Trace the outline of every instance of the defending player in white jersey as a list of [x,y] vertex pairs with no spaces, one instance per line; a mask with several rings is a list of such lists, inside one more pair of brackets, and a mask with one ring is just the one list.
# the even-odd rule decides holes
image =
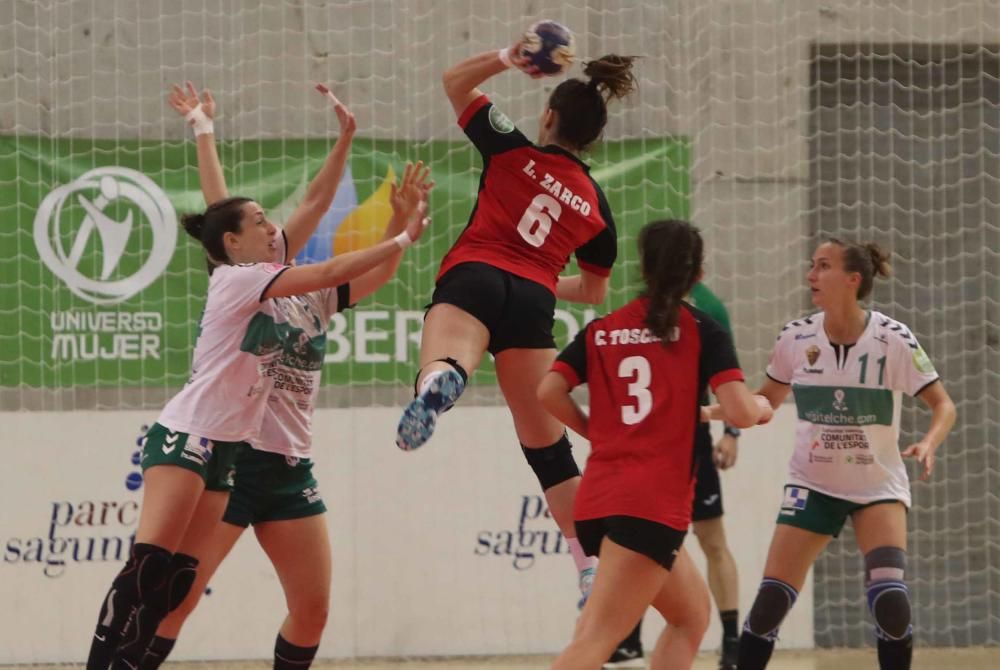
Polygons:
[[[256,537],[277,571],[289,610],[275,641],[274,667],[306,670],[316,654],[327,618],[331,584],[331,558],[325,506],[312,473],[312,418],[318,394],[326,343],[326,332],[332,316],[374,293],[395,275],[403,254],[398,254],[349,283],[280,301],[290,326],[281,355],[267,373],[274,381],[258,437],[238,456],[235,465],[235,484],[222,518],[210,532],[198,533],[182,542],[180,552],[199,556],[200,561],[195,582],[185,601],[162,621],[139,666],[143,670],[154,670],[166,660],[185,621],[197,605],[210,579],[248,526],[253,525]],[[429,171],[420,164],[406,167],[399,187],[393,186],[390,201],[393,212],[383,238],[390,239],[402,230],[408,212],[425,203],[432,184],[426,181]],[[203,194],[207,205],[228,197],[224,176],[213,146],[206,165],[200,163]]]
[[[401,250],[419,238],[427,223],[419,205],[406,215],[405,230],[390,240],[316,264],[295,268],[282,264],[302,248],[329,207],[339,183],[354,130],[353,116],[341,105],[336,106],[343,133],[289,222],[287,234],[269,222],[259,204],[248,198],[227,198],[212,204],[203,214],[187,215],[181,220],[187,232],[200,241],[208,256],[210,280],[190,377],[183,389],[170,400],[144,441],[142,463],[145,479],[142,508],[131,555],[105,597],[87,663],[88,670],[135,670],[162,618],[184,600],[195,578],[199,557],[177,549],[214,528],[224,510],[231,490],[233,462],[248,440],[257,439],[273,383],[268,371],[280,362],[286,338],[295,324],[286,299],[340,286],[399,256]],[[198,137],[199,155],[215,154],[210,117],[189,83],[189,97],[171,101],[187,107]]]
[[[857,302],[869,296],[875,276],[889,276],[888,256],[875,244],[858,245],[834,239],[821,244],[814,253],[807,278],[818,313],[786,324],[779,336],[766,371],[768,378],[760,391],[777,408],[792,391],[798,415],[795,446],[785,492],[759,591],[743,627],[738,666],[742,670],[758,670],[767,666],[781,622],[791,608],[816,557],[850,517],[865,564],[865,587],[877,637],[879,663],[882,670],[909,670],[913,650],[909,595],[904,578],[906,551],[906,515],[910,502],[909,481],[901,456],[915,457],[923,468],[922,480],[932,473],[936,452],[955,422],[956,410],[933,366],[908,327],[876,311],[865,309]],[[931,425],[921,440],[899,453],[900,394],[919,397],[932,411]]]

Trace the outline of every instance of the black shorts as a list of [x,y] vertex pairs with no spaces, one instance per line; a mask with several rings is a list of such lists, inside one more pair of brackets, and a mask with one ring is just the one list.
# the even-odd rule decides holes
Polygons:
[[577,520],[575,524],[578,540],[585,553],[589,556],[598,556],[602,540],[606,536],[617,544],[650,558],[670,571],[687,533],[656,522],[631,516],[610,516],[595,519]]
[[484,263],[469,262],[460,264],[450,269],[438,280],[432,297],[431,306],[442,303],[454,305],[476,318],[488,329],[490,336],[488,351],[494,355],[510,348],[541,349],[556,348],[552,333],[554,323],[555,295],[545,286]]
[[713,444],[712,437],[707,426],[696,428],[695,452],[694,456],[696,460],[696,475],[695,492],[692,509],[692,521],[703,521],[721,517],[723,513],[720,478],[712,458]]

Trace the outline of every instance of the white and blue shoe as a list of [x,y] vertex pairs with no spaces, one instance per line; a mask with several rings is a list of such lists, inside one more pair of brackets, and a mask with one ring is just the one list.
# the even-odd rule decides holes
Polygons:
[[578,610],[582,610],[586,603],[592,590],[596,572],[596,568],[586,568],[579,573],[578,584],[581,593],[581,597],[578,602],[577,606]]
[[429,440],[433,434],[438,417],[453,406],[458,397],[462,394],[465,384],[460,374],[453,370],[445,370],[433,379],[426,390],[411,401],[404,411],[398,426],[396,444],[401,450],[410,451],[417,449]]

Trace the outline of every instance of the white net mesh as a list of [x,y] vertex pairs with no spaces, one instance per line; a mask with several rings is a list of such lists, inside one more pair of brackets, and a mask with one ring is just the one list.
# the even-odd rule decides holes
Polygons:
[[[911,522],[912,566],[919,635],[940,645],[1000,642],[998,466],[1000,375],[1000,8],[994,0],[797,1],[574,2],[383,0],[276,2],[17,1],[0,3],[0,240],[0,400],[4,409],[157,408],[185,379],[205,282],[200,250],[181,234],[172,250],[156,235],[157,195],[130,172],[110,175],[103,169],[115,165],[150,177],[176,211],[197,209],[201,203],[192,145],[183,122],[163,103],[167,84],[189,78],[214,90],[221,109],[216,125],[231,191],[255,196],[281,220],[327,153],[337,122],[310,82],[327,81],[358,117],[360,129],[348,175],[315,253],[329,253],[330,239],[364,241],[380,223],[379,185],[408,158],[430,161],[437,180],[432,241],[412,250],[397,279],[353,312],[331,337],[324,404],[391,405],[406,396],[414,370],[414,337],[440,257],[465,224],[476,190],[480,163],[457,129],[439,84],[441,71],[468,54],[504,45],[539,17],[557,19],[574,29],[583,58],[614,52],[641,55],[639,95],[613,109],[604,144],[590,158],[618,221],[620,252],[609,307],[630,298],[636,277],[635,232],[649,219],[670,215],[691,218],[705,233],[710,254],[707,282],[729,305],[744,368],[757,380],[780,325],[807,309],[804,263],[819,234],[876,240],[894,251],[895,278],[875,289],[875,306],[910,324],[934,359],[961,411],[933,484],[919,486]],[[816,636],[821,645],[857,645],[867,638],[857,553],[848,537],[834,544],[816,567]],[[487,91],[530,137],[550,86],[508,73],[488,83]],[[121,250],[109,251],[114,225],[101,228],[81,197],[112,222],[134,222]],[[497,402],[487,365],[473,401]],[[928,417],[911,402],[904,424],[908,438]],[[567,308],[559,335],[584,322],[583,310]],[[131,291],[122,301],[97,304],[92,291]],[[170,261],[162,273],[154,271],[163,253]],[[36,216],[47,196],[53,213]]]

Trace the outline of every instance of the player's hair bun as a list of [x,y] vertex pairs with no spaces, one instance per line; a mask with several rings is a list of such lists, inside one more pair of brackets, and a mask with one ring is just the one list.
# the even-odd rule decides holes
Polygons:
[[201,241],[206,218],[205,214],[199,213],[190,213],[182,215],[181,219],[181,223],[187,233],[196,240]]
[[868,242],[863,245],[864,249],[867,251],[871,258],[874,275],[884,278],[890,277],[891,273],[891,266],[889,262],[890,255],[888,251],[884,250],[877,244],[873,242]]
[[588,85],[601,93],[606,100],[614,99],[621,99],[638,88],[638,84],[632,69],[632,64],[636,60],[636,56],[622,56],[614,54],[610,54],[584,64],[583,72],[590,80]]

